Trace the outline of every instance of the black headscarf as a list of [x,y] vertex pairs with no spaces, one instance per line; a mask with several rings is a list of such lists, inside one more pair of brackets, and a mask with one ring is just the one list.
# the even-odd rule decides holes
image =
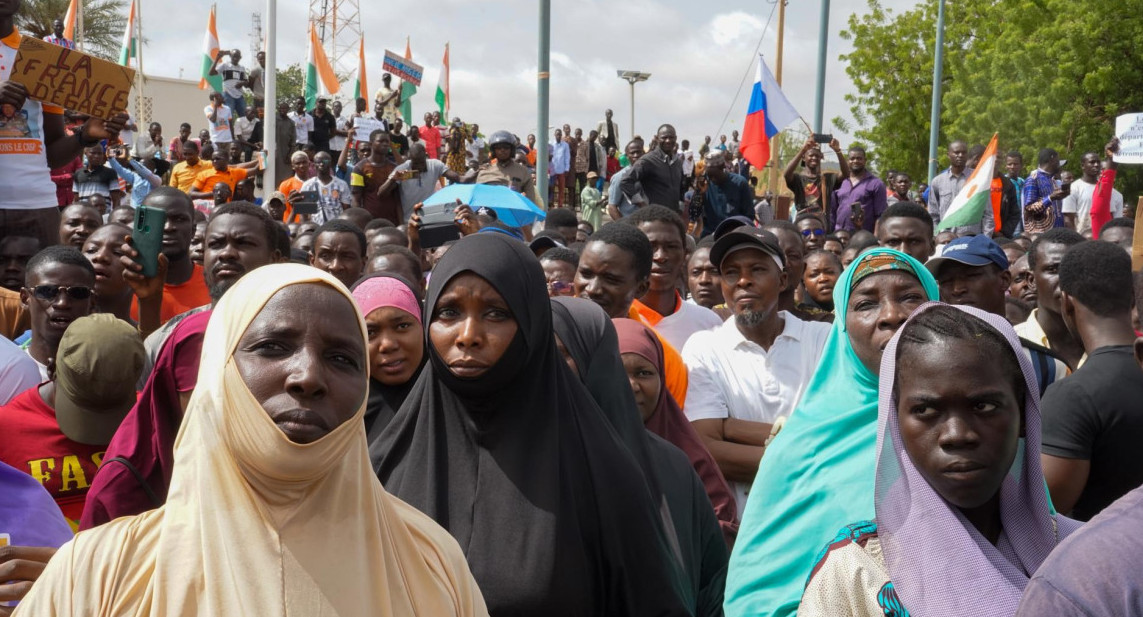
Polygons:
[[641,463],[654,488],[661,490],[670,514],[670,522],[676,535],[686,582],[685,600],[697,616],[722,615],[722,603],[729,556],[716,515],[705,488],[685,453],[670,443],[646,430],[640,416],[622,361],[616,330],[611,320],[599,306],[588,300],[560,297],[552,300],[554,330],[573,359],[586,387],[624,442]]
[[[392,419],[411,391],[424,367],[427,355],[423,353],[420,365],[407,382],[397,385],[386,385],[370,376],[366,411],[364,417],[370,456],[375,471],[381,459],[380,437],[384,429]],[[354,283],[352,290],[357,290],[365,281],[375,278],[391,278],[406,286],[423,307],[423,299],[417,287],[401,276],[387,272],[377,272],[362,277]]]
[[657,513],[639,467],[584,388],[565,365],[554,343],[550,305],[542,268],[524,243],[498,234],[477,234],[460,239],[436,266],[427,295],[425,328],[427,333],[436,303],[449,281],[467,271],[486,279],[505,300],[519,329],[500,361],[480,378],[464,380],[453,375],[430,343],[430,364],[382,436],[383,455],[378,474],[387,490],[435,519],[459,541],[492,615],[687,615]]

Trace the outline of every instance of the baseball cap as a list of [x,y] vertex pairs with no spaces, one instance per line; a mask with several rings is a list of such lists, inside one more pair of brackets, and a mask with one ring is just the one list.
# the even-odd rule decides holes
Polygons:
[[1003,270],[1008,270],[1009,262],[1001,247],[986,235],[977,235],[956,238],[945,246],[941,256],[927,261],[925,265],[930,272],[935,276],[939,273],[940,268],[946,263],[952,261],[972,266],[981,267],[993,263]]
[[266,201],[268,203],[276,199],[280,201],[284,204],[287,204],[288,202],[287,196],[283,193],[279,191],[274,191],[269,197]]
[[753,221],[746,217],[741,215],[735,215],[725,219],[718,224],[713,233],[715,239],[717,240],[730,231],[743,226],[753,226]]
[[712,264],[721,271],[721,264],[725,258],[734,252],[746,249],[753,249],[760,250],[772,257],[780,268],[784,268],[784,254],[781,249],[777,237],[770,232],[750,226],[742,225],[722,235],[712,246],[710,255]]
[[136,401],[135,385],[142,372],[145,355],[142,339],[134,327],[110,314],[100,313],[79,318],[69,325],[60,342],[55,363],[55,412],[60,429],[70,440],[90,445],[107,444]]
[[529,244],[529,248],[534,251],[538,249],[550,249],[564,246],[562,243],[547,235],[538,235],[533,238]]

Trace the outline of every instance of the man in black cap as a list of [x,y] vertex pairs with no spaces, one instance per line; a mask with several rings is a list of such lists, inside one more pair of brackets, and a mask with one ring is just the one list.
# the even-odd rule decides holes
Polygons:
[[803,321],[779,309],[779,298],[788,281],[783,252],[777,236],[767,231],[744,225],[722,234],[711,247],[711,261],[719,269],[723,296],[735,315],[716,329],[692,334],[683,349],[683,358],[688,370],[688,386],[684,410],[725,476],[734,485],[740,515],[745,509],[748,493],[775,421],[789,416],[805,391],[820,358],[830,328],[828,324]]

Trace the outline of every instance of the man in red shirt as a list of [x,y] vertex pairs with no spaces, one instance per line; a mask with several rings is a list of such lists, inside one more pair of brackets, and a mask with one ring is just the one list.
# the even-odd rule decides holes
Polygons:
[[83,317],[70,324],[60,343],[57,357],[48,363],[52,380],[25,391],[0,408],[0,422],[4,427],[4,437],[0,442],[0,460],[38,480],[53,497],[74,529],[81,517],[87,491],[103,458],[107,446],[122,420],[136,402],[135,385],[143,367],[144,353],[142,341],[136,329],[113,315],[103,313]]
[[[163,232],[161,253],[167,257],[169,263],[163,293],[161,312],[161,320],[164,324],[173,317],[194,308],[209,304],[211,300],[203,274],[202,267],[191,261],[190,246],[194,233],[194,218],[193,203],[187,194],[172,187],[160,187],[153,190],[143,201],[142,205],[166,210],[166,221]],[[138,320],[138,301],[132,304],[131,318]],[[132,270],[141,272],[141,266],[136,265]]]
[[429,112],[424,115],[425,125],[419,129],[420,138],[424,143],[428,154],[428,158],[439,159],[439,153],[441,145],[441,136],[435,125],[433,113]]

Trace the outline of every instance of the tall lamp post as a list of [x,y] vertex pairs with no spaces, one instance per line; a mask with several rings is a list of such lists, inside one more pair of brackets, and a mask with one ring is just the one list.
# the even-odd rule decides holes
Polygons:
[[635,133],[635,84],[639,82],[646,81],[652,74],[637,71],[623,70],[617,70],[618,77],[627,81],[630,85],[630,116],[631,114],[630,127],[631,135],[633,140]]
[[942,76],[944,49],[945,0],[939,0],[936,37],[935,41],[933,79],[930,127],[930,140],[928,170],[928,181],[930,184],[937,173],[938,158],[937,154],[940,126],[942,90]]

